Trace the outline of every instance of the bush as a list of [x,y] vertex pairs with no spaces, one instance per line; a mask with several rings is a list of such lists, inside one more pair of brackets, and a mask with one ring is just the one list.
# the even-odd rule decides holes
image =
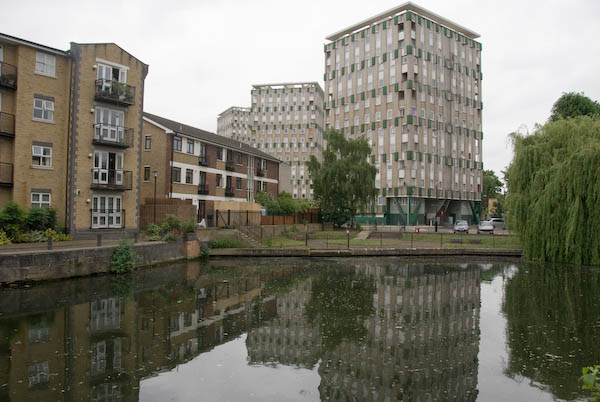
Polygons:
[[210,240],[208,246],[211,248],[242,248],[246,247],[245,243],[235,238],[227,237],[222,238]]
[[358,223],[357,224],[356,222],[355,227],[357,231],[362,231],[362,226]]
[[36,231],[42,231],[48,229],[54,229],[56,225],[57,221],[57,213],[56,209],[52,208],[42,208],[34,207],[30,209],[30,210],[26,218],[27,226],[29,230]]
[[591,396],[595,398],[594,400],[598,402],[600,401],[600,365],[585,367],[582,370],[582,375],[579,380],[583,383],[582,388],[584,390],[592,391]]
[[177,241],[181,239],[181,237],[179,233],[175,230],[174,230],[170,232],[169,232],[162,237],[162,241],[170,242],[171,241]]
[[172,231],[170,230],[175,229],[179,231],[182,229],[182,222],[181,220],[178,216],[170,214],[168,215],[167,215],[161,226],[167,227],[167,231]]
[[13,238],[20,232],[24,231],[26,224],[26,213],[24,209],[20,205],[13,201],[7,203],[5,207],[0,214],[0,227],[6,234],[9,238]]
[[11,241],[3,230],[0,230],[0,245],[4,245],[13,243]]
[[191,220],[183,223],[182,223],[181,227],[181,231],[184,233],[195,233],[196,229],[196,223],[192,220]]
[[131,244],[124,239],[123,239],[116,248],[113,254],[110,267],[111,272],[119,274],[130,272],[134,270],[137,258],[135,253]]
[[48,236],[51,236],[53,241],[72,241],[72,236],[61,232],[58,232],[52,229],[49,228],[44,231],[44,237],[47,239]]
[[199,258],[205,259],[209,258],[210,254],[210,248],[205,245],[203,245],[200,250]]
[[292,225],[292,226],[289,231],[289,232],[294,233],[299,232],[299,229],[295,226],[297,225]]

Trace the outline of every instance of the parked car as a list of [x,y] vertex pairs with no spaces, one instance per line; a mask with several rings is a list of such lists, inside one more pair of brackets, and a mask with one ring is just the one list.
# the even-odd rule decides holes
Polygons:
[[482,233],[486,233],[493,234],[494,230],[494,227],[491,221],[482,221],[478,224],[477,231],[478,234]]
[[453,230],[453,232],[454,234],[459,233],[463,233],[468,234],[468,232],[469,226],[467,221],[463,220],[457,220],[455,224]]
[[501,229],[505,229],[505,223],[503,219],[501,218],[491,218],[490,221],[494,227],[495,228]]

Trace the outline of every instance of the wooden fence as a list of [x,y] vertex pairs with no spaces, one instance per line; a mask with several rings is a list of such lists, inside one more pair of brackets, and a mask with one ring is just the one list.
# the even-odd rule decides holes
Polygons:
[[192,220],[195,222],[197,218],[197,211],[191,200],[167,199],[157,199],[155,203],[153,198],[146,198],[140,208],[140,228],[145,229],[149,224],[154,223],[160,224],[165,219],[167,215],[175,215],[186,222]]

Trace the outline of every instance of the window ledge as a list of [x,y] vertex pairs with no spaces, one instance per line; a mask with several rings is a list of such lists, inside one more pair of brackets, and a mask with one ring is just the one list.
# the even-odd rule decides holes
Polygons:
[[31,165],[31,168],[35,169],[48,170],[54,170],[52,166],[45,166]]
[[43,123],[52,124],[56,124],[54,120],[49,120],[34,118],[32,118],[32,121]]
[[54,75],[47,74],[42,72],[38,72],[34,71],[34,74],[37,75],[46,77],[56,79],[56,74]]

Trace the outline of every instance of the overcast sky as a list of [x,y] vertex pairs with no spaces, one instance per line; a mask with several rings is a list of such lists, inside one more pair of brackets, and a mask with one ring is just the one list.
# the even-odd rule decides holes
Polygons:
[[[21,0],[17,1],[4,0],[0,17],[0,32],[65,50],[69,48],[69,42],[115,42],[151,67],[145,85],[145,111],[215,132],[217,115],[232,105],[249,107],[251,84],[297,81],[317,81],[322,85],[324,65],[323,46],[327,35],[402,3],[398,1],[335,0],[255,1],[192,0],[57,1],[43,5],[38,1]],[[565,91],[583,92],[595,101],[600,99],[600,43],[598,39],[600,0],[541,1],[421,0],[416,3],[480,34],[482,43],[484,167],[500,173],[510,161],[512,153],[506,134],[525,126],[531,131],[535,123],[542,123],[547,119],[553,102]]]

